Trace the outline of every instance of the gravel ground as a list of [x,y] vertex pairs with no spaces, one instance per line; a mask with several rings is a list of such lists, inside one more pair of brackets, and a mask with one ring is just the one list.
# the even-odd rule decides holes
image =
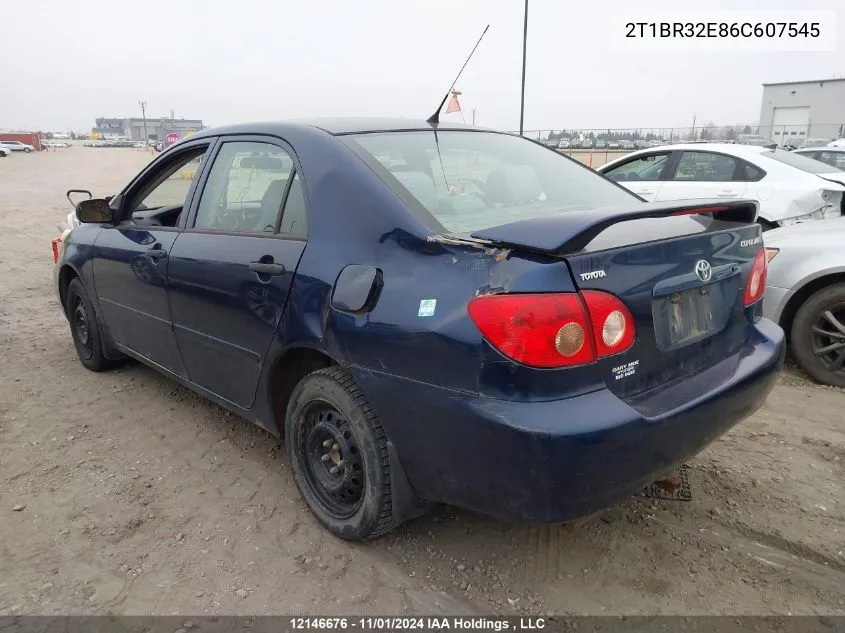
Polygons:
[[535,527],[514,525],[450,508],[439,508],[371,545],[352,545],[326,535],[299,500],[279,440],[136,363],[102,375],[88,372],[79,363],[52,289],[50,244],[69,207],[62,193],[70,187],[88,187],[101,196],[113,193],[152,156],[143,150],[75,148],[0,159],[0,520],[0,613],[77,614],[369,613],[632,614],[845,614],[845,421],[843,392],[814,385],[793,368],[787,368],[765,407],[693,460],[689,468],[693,497],[690,503],[636,499],[570,525]]

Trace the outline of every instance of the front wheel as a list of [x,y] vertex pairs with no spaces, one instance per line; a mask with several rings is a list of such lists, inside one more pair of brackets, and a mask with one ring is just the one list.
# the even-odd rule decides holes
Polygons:
[[69,321],[72,336],[80,362],[88,369],[97,372],[107,370],[114,366],[114,362],[104,356],[98,320],[95,311],[79,278],[72,280],[68,287],[66,297],[66,314]]
[[374,539],[393,529],[399,523],[392,517],[391,480],[386,435],[366,397],[345,369],[330,366],[307,375],[295,386],[287,408],[285,424],[286,449],[297,487],[312,513],[330,532],[343,539],[357,541]]
[[24,149],[25,153],[29,153],[33,150],[30,148],[26,148]]
[[793,321],[790,344],[793,355],[801,367],[816,380],[823,384],[845,388],[845,284],[841,283],[823,288],[812,295],[800,306]]

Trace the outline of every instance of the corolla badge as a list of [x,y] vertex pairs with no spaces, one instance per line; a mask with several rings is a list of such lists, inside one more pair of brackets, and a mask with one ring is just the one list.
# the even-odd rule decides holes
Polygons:
[[700,260],[696,262],[694,268],[695,272],[699,279],[703,282],[707,282],[711,279],[712,275],[712,268],[709,262],[705,260]]

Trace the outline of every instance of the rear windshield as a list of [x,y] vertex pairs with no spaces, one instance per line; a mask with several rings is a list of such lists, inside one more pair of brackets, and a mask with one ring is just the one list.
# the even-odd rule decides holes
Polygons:
[[800,154],[777,149],[779,150],[763,151],[760,155],[794,167],[808,173],[816,174],[820,174],[836,172],[841,170],[832,166]]
[[513,135],[490,132],[460,131],[410,131],[360,134],[345,136],[341,139],[362,157],[421,220],[433,228],[455,234],[463,234],[523,219],[552,215],[577,209],[637,203],[637,198],[625,190],[609,182],[590,169],[547,148]]

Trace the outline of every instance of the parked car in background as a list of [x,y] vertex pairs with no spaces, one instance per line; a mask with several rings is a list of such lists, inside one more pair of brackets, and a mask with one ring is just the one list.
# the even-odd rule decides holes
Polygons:
[[649,147],[650,145],[649,141],[643,139],[639,139],[635,141],[634,142],[634,147],[638,149],[644,149]]
[[595,149],[606,149],[607,147],[607,142],[603,139],[596,139],[595,144]]
[[807,139],[802,146],[802,149],[807,149],[819,147],[824,147],[829,145],[834,139]]
[[589,138],[583,138],[579,146],[583,149],[593,149],[593,140]]
[[797,363],[815,379],[824,384],[845,388],[845,246],[845,216],[822,223],[807,223],[773,230],[765,233],[765,244],[769,265],[766,291],[764,298],[764,313],[783,328],[788,337],[791,352]]
[[647,204],[580,163],[515,135],[458,124],[392,119],[334,119],[310,122],[247,124],[203,131],[168,148],[112,199],[83,200],[75,206],[81,224],[64,237],[55,274],[57,291],[80,362],[91,371],[104,371],[125,356],[132,357],[284,438],[293,480],[314,516],[333,534],[349,540],[373,539],[424,510],[428,502],[441,502],[528,523],[562,523],[625,499],[696,453],[762,405],[775,382],[786,349],[782,330],[761,315],[766,263],[753,200]]
[[828,147],[845,147],[845,138],[841,139],[839,139],[832,142],[828,144]]
[[21,151],[27,153],[34,151],[35,148],[31,145],[23,143],[19,141],[10,141],[0,140],[0,146],[1,146],[12,151]]
[[620,149],[621,147],[620,142],[618,141],[612,140],[608,142],[608,149]]
[[699,198],[751,198],[760,202],[759,222],[767,229],[803,221],[827,219],[841,215],[843,211],[845,187],[845,171],[795,153],[780,149],[770,150],[760,146],[729,144],[706,144],[691,143],[635,152],[601,166],[598,171],[647,200],[658,201]]
[[11,150],[5,147],[0,146],[0,158],[3,158],[8,156],[11,154]]
[[845,147],[826,147],[817,147],[809,149],[798,149],[793,153],[802,155],[829,165],[838,169],[845,170]]
[[632,150],[636,149],[636,147],[633,141],[627,139],[623,139],[619,141],[621,148],[625,150]]
[[42,147],[53,148],[66,148],[70,147],[70,143],[61,140],[43,139],[41,142]]
[[557,145],[558,149],[570,149],[571,144],[569,139],[561,139]]
[[777,148],[777,143],[760,135],[750,134],[741,134],[736,137],[734,144],[765,147],[769,149],[773,149]]

